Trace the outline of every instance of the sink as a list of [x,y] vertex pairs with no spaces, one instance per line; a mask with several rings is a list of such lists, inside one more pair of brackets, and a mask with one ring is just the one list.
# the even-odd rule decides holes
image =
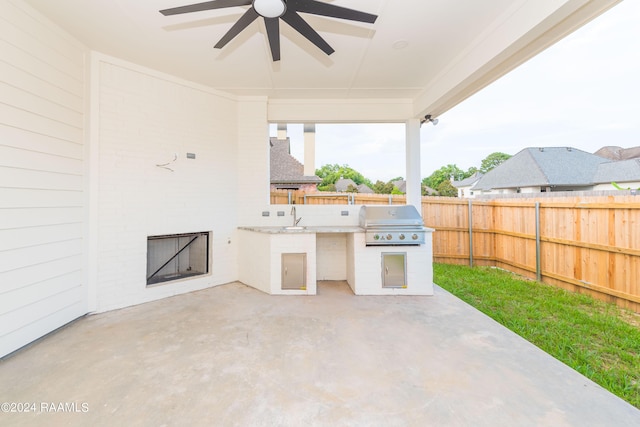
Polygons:
[[284,230],[289,231],[301,231],[306,229],[306,227],[304,226],[286,226],[281,228]]

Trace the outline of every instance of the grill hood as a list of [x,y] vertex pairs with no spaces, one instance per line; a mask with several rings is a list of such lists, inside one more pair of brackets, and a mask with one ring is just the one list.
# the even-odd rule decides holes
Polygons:
[[423,220],[414,205],[392,205],[387,206],[362,206],[359,218],[360,226],[366,229],[370,228],[389,227],[403,227],[422,228],[424,225]]

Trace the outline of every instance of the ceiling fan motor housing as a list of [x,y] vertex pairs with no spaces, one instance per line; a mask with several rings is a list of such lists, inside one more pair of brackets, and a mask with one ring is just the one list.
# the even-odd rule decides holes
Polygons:
[[253,7],[259,15],[265,18],[278,18],[285,14],[287,8],[285,0],[253,0]]

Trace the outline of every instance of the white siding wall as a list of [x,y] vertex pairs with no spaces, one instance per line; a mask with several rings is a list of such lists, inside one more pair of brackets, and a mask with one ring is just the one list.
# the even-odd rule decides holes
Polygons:
[[[237,280],[236,242],[238,207],[238,148],[237,100],[206,88],[96,53],[92,67],[99,93],[99,111],[94,112],[99,134],[98,245],[96,311],[104,311]],[[146,260],[147,236],[193,232],[211,231],[212,262],[210,275],[146,288]],[[173,172],[156,166],[168,162]],[[195,153],[196,159],[187,159],[186,153]]]
[[84,78],[85,48],[20,1],[1,1],[0,6],[0,357],[86,313],[86,285],[83,281],[83,236],[85,212],[85,201],[83,169]]
[[[640,181],[635,181],[637,182],[621,182],[617,183],[618,186],[624,189],[630,188],[631,189],[640,189]],[[598,184],[593,187],[593,191],[618,190],[611,184],[609,183],[604,183],[602,184]]]

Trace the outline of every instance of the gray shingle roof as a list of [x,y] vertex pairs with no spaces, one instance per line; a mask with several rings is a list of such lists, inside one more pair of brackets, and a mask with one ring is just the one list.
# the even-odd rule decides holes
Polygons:
[[580,186],[593,184],[594,174],[600,164],[608,162],[605,158],[570,147],[546,147],[544,148],[526,148],[483,176],[473,188],[477,190],[485,190],[505,188],[545,186]]
[[357,186],[358,192],[358,193],[367,194],[374,194],[374,191],[369,187],[365,184],[361,184]]
[[627,182],[640,181],[640,159],[634,159],[611,162],[604,163],[599,165],[592,181],[597,184],[615,182]]
[[350,185],[357,188],[357,184],[352,180],[348,178],[346,178],[348,179],[342,178],[335,182],[336,191],[341,192],[346,192],[347,190]]
[[405,193],[406,193],[406,180],[395,180],[397,181],[393,181],[392,183],[400,192]]
[[289,138],[286,139],[270,138],[270,180],[272,184],[293,183],[319,183],[323,180],[316,176],[304,176],[304,166],[290,154],[290,142]]
[[370,194],[375,192],[365,184],[357,185],[352,179],[346,178],[342,178],[335,182],[336,192],[346,192],[350,185],[356,188],[359,193],[366,193]]
[[481,172],[477,172],[471,176],[460,181],[453,181],[452,184],[455,188],[458,188],[471,186],[483,177],[483,175]]
[[640,146],[628,148],[624,148],[617,146],[604,146],[593,154],[612,160],[616,161],[621,160],[626,160],[636,158],[640,158]]

